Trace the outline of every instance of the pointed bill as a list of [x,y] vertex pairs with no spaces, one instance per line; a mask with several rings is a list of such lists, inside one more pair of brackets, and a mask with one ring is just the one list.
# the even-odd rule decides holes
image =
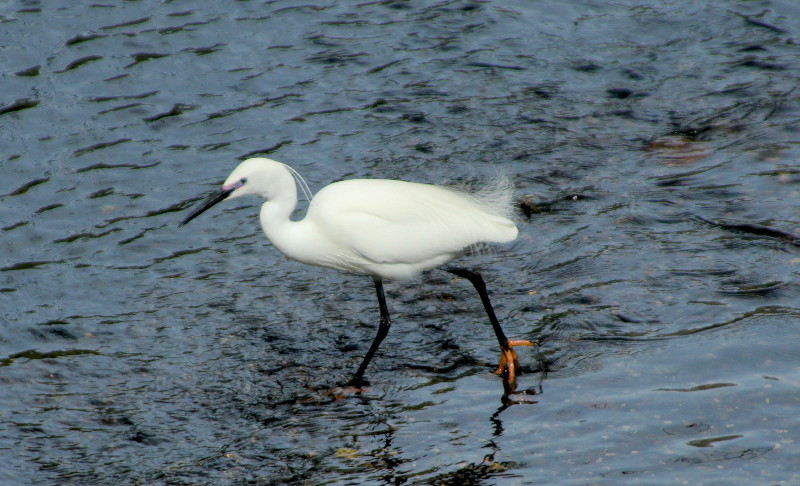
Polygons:
[[235,187],[227,189],[223,188],[223,189],[213,192],[199,205],[178,225],[183,226],[213,206],[227,198],[235,188]]

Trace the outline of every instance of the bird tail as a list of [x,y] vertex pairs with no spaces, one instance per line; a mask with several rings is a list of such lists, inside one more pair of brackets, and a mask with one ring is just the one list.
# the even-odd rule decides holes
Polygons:
[[483,241],[502,243],[513,241],[518,235],[516,224],[514,200],[514,183],[510,177],[503,175],[499,175],[478,184],[474,184],[469,187],[462,187],[458,190],[472,201],[486,216],[492,227],[491,237]]
[[505,175],[499,175],[483,183],[472,195],[482,208],[492,215],[515,222],[514,197],[514,184],[511,178]]

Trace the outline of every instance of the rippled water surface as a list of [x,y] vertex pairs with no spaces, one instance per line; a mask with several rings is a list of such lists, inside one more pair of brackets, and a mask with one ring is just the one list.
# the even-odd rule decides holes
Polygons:
[[[12,1],[0,5],[0,477],[1,484],[336,484],[798,484],[800,381],[798,273],[800,268],[800,118],[799,5],[793,1],[662,2],[460,1],[292,2]],[[463,264],[480,264],[508,335],[541,342],[541,356],[522,348],[524,404],[504,399],[502,381],[491,372],[497,361],[496,341],[470,284],[437,271],[416,282],[385,285],[395,325],[367,373],[372,386],[359,395],[333,401],[322,393],[353,373],[374,335],[378,316],[371,280],[289,262],[265,240],[258,225],[256,199],[223,204],[184,228],[176,227],[199,195],[220,183],[241,158],[266,155],[294,166],[316,191],[331,181],[353,177],[384,177],[438,183],[478,181],[505,172],[519,188],[519,240]]]

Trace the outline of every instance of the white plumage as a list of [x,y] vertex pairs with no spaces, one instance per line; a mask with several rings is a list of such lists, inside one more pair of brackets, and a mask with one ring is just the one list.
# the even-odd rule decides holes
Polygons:
[[[297,204],[295,177],[307,193],[307,187],[298,174],[287,165],[265,158],[254,158],[243,161],[228,177],[221,190],[212,194],[180,224],[186,223],[220,201],[252,194],[267,199],[260,211],[260,221],[267,238],[287,257],[307,264],[373,276],[381,309],[381,327],[377,338],[351,384],[363,381],[361,374],[388,330],[389,320],[381,282],[385,279],[406,279],[449,262],[480,244],[509,242],[517,238],[518,230],[511,218],[513,194],[509,183],[498,181],[475,194],[433,185],[381,179],[360,179],[337,182],[324,187],[311,201],[305,217],[297,222],[289,219]],[[513,361],[517,358],[495,319],[486,295],[485,305],[504,352],[509,353],[501,362],[501,368],[508,364],[508,378],[513,383]],[[482,278],[477,273],[460,270],[452,272],[471,280],[484,298],[485,292]]]

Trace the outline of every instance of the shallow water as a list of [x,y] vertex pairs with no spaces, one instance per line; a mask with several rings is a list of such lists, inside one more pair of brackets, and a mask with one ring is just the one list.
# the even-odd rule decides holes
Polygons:
[[[800,220],[798,216],[798,6],[793,2],[447,2],[111,2],[90,5],[32,0],[0,5],[0,58],[3,64],[0,104],[0,307],[0,481],[4,484],[794,484],[798,482],[798,282]],[[520,198],[520,237],[516,242],[463,264],[481,264],[508,335],[538,340],[549,371],[541,371],[536,353],[522,348],[520,388],[535,391],[517,405],[504,400],[501,380],[492,374],[497,345],[470,284],[437,271],[412,284],[386,283],[394,327],[367,373],[372,385],[363,394],[332,402],[322,393],[354,372],[375,333],[377,310],[370,280],[288,262],[266,242],[258,225],[256,200],[237,200],[177,229],[197,195],[221,182],[241,158],[262,154],[290,164],[317,190],[335,179],[382,176],[425,182],[470,182],[505,172],[515,180]]]

